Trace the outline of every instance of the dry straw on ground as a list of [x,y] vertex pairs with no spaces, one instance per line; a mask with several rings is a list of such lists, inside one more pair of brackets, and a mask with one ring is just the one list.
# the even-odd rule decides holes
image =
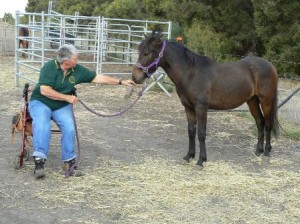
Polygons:
[[[46,181],[37,183],[42,190],[32,196],[42,199],[42,208],[67,208],[75,205],[85,209],[95,209],[102,213],[113,214],[124,223],[192,223],[215,223],[296,223],[300,218],[300,201],[296,199],[300,197],[300,173],[283,170],[264,169],[259,173],[249,172],[242,167],[222,161],[213,163],[209,162],[202,172],[194,168],[195,163],[191,163],[184,166],[177,164],[173,161],[154,158],[149,158],[138,164],[123,163],[111,160],[103,160],[102,166],[88,173],[79,179],[74,177],[63,181],[61,173],[52,173]],[[49,185],[54,187],[48,189]]]

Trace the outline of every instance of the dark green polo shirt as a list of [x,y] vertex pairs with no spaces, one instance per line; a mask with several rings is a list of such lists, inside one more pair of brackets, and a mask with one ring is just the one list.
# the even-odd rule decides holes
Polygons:
[[49,98],[42,95],[40,91],[40,86],[43,85],[49,86],[58,92],[65,94],[71,94],[73,89],[76,84],[84,83],[88,83],[92,81],[96,77],[96,73],[93,71],[91,71],[84,67],[78,64],[73,68],[69,70],[66,76],[63,76],[63,72],[60,66],[60,63],[56,60],[51,60],[44,65],[41,70],[40,73],[39,81],[35,87],[32,93],[30,100],[38,100],[45,104],[53,110],[61,108],[69,103],[65,101],[53,100]]

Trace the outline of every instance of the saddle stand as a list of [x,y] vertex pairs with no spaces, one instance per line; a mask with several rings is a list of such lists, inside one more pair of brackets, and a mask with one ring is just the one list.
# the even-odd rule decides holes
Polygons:
[[14,141],[14,134],[16,131],[22,133],[22,137],[21,148],[20,152],[14,163],[16,169],[21,168],[22,168],[24,164],[24,160],[29,160],[30,156],[30,148],[33,144],[29,141],[28,136],[32,136],[32,120],[29,113],[28,108],[28,94],[30,90],[29,89],[29,84],[25,84],[24,90],[23,91],[23,95],[24,101],[23,110],[13,117],[12,125],[11,138],[11,143],[15,142]]
[[155,85],[157,84],[170,98],[172,96],[164,86],[159,82],[161,79],[164,80],[166,75],[165,73],[157,70],[156,72],[151,75],[151,77],[153,80],[153,82],[147,86],[148,87],[144,90],[144,94],[145,93]]
[[[28,136],[33,136],[32,129],[32,119],[29,112],[28,105],[28,95],[31,91],[29,88],[29,84],[25,84],[25,86],[23,92],[23,97],[24,101],[23,110],[13,117],[11,135],[11,143],[14,143],[14,133],[19,131],[22,135],[21,149],[19,153],[19,154],[14,162],[14,165],[16,169],[22,168],[24,165],[24,161],[28,161],[30,158],[30,150],[32,146],[32,142],[28,139]],[[59,130],[51,130],[52,133],[56,133],[60,134],[62,132]]]

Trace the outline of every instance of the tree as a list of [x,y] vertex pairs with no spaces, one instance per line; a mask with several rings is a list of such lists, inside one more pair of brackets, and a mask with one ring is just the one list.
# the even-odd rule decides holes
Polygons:
[[252,0],[255,8],[255,22],[256,30],[265,48],[265,52],[264,56],[273,62],[280,74],[293,73],[293,75],[300,74],[299,57],[300,59],[300,23],[299,25],[300,17],[300,2],[297,0],[283,1],[285,0],[263,1]]
[[92,1],[72,0],[59,0],[61,1],[56,1],[54,7],[54,11],[67,15],[73,15],[76,13],[74,12],[79,12],[79,15],[84,16],[93,16],[94,9],[97,3],[97,1]]
[[106,5],[108,6],[104,9],[103,14],[104,16],[114,18],[120,18],[133,19],[137,19],[141,18],[141,12],[136,0],[115,0],[110,3]]
[[41,13],[43,10],[46,14],[48,11],[48,0],[28,0],[27,6],[26,6],[25,10],[26,12],[30,12]]
[[197,20],[195,19],[192,23],[191,27],[187,28],[186,36],[188,40],[187,47],[191,49],[192,49],[199,54],[208,56],[213,58],[216,60],[224,60],[224,58],[222,54],[219,53],[222,51],[227,51],[224,49],[228,44],[226,43],[226,39],[223,34],[215,32],[215,30],[211,28],[212,27],[202,21]]
[[11,13],[5,13],[3,19],[4,21],[8,23],[13,25],[15,23],[15,19],[13,17]]
[[205,21],[212,27],[215,32],[221,34],[224,38],[224,42],[226,42],[226,47],[219,53],[226,54],[230,54],[238,56],[244,56],[250,53],[255,53],[255,47],[257,42],[257,38],[254,25],[253,6],[250,0],[230,0],[226,1],[207,1],[207,7],[209,10],[209,17],[207,14],[203,20]]

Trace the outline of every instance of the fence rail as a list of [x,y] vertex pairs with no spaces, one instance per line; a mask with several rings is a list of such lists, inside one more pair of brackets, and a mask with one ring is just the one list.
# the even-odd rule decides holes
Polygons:
[[[161,27],[166,38],[171,38],[171,22],[165,22],[142,20],[134,20],[100,17],[92,17],[80,16],[76,12],[74,16],[70,15],[63,15],[48,9],[48,13],[16,13],[15,35],[16,75],[16,85],[19,86],[19,78],[24,78],[30,80],[37,80],[37,74],[40,68],[49,60],[55,56],[55,52],[60,45],[67,43],[74,44],[80,53],[80,63],[99,73],[110,75],[127,75],[131,72],[125,70],[123,65],[128,66],[132,65],[136,62],[138,53],[137,50],[139,44],[143,38],[145,33],[150,33],[152,28],[158,25]],[[30,29],[30,35],[26,37],[19,36],[18,30],[21,26]],[[18,45],[19,40],[27,40],[29,43],[29,49],[21,49]],[[24,24],[19,21],[22,16],[27,16],[29,20],[28,24]]]

